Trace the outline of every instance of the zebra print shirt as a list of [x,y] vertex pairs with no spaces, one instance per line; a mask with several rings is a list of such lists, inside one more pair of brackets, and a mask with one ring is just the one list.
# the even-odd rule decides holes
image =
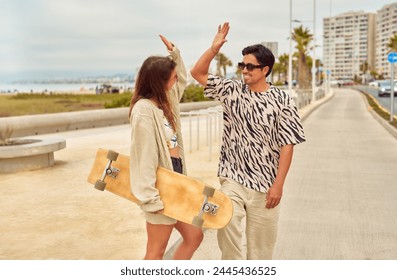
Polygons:
[[225,79],[209,74],[204,96],[220,101],[223,107],[223,116],[224,124],[219,163],[218,176],[230,178],[247,187],[260,192],[266,192],[272,185],[276,177],[279,163],[280,150],[282,146],[289,144],[297,144],[305,141],[304,131],[294,101],[288,94],[276,87],[272,86],[264,93],[250,91],[247,85],[240,81]]

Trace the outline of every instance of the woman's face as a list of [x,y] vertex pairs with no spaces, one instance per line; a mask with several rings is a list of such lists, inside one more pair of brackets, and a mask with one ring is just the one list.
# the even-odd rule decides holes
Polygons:
[[178,78],[176,72],[176,70],[174,69],[171,74],[170,78],[167,83],[166,85],[166,89],[167,91],[171,90],[171,89],[174,85]]

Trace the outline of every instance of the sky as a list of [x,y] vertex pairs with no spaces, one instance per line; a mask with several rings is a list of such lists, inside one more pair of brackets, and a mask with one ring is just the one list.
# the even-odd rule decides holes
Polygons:
[[[228,21],[231,26],[227,40],[221,51],[236,65],[241,59],[241,50],[248,45],[264,42],[279,42],[278,55],[289,52],[290,0],[97,0],[0,0],[0,82],[8,82],[20,80],[46,79],[111,75],[121,73],[134,74],[145,58],[151,55],[167,55],[165,48],[158,35],[163,34],[179,48],[187,67],[191,68],[202,53],[210,46],[219,24]],[[292,19],[302,23],[293,23],[293,27],[301,25],[315,31],[317,45],[316,56],[322,58],[322,26],[324,17],[334,16],[350,11],[375,12],[387,4],[397,2],[388,0],[292,0]],[[316,7],[314,20],[314,2]]]

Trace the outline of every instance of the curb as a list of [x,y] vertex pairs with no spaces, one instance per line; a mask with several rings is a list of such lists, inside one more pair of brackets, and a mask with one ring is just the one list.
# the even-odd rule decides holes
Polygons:
[[[368,109],[368,110],[374,118],[375,119],[390,133],[393,137],[397,139],[397,129],[391,125],[390,124],[389,122],[384,119],[375,112],[369,104],[367,99],[364,93],[360,91],[362,94],[362,96]],[[386,111],[376,100],[375,101],[381,109]]]

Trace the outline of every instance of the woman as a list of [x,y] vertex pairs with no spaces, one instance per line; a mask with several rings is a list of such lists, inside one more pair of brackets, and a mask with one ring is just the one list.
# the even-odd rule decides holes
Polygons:
[[140,69],[135,86],[135,91],[132,97],[130,108],[130,120],[132,128],[131,135],[130,171],[132,192],[141,202],[141,208],[144,212],[146,220],[147,238],[147,245],[145,259],[162,259],[173,228],[178,230],[182,236],[183,241],[176,250],[174,254],[174,259],[190,259],[200,244],[203,238],[202,230],[193,226],[168,217],[162,214],[164,205],[155,186],[156,178],[156,171],[159,166],[181,173],[186,174],[179,110],[179,104],[186,85],[186,70],[177,48],[164,37],[160,35],[161,39],[170,53],[170,57],[152,56],[146,59]]

